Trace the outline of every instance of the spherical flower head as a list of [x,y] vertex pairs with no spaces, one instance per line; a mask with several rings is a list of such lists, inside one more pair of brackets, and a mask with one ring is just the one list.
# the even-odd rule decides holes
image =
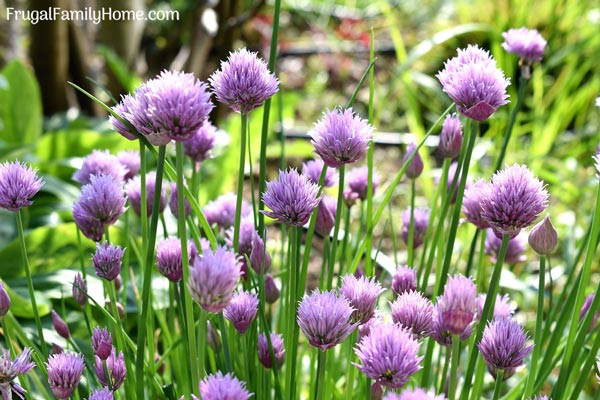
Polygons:
[[69,328],[65,321],[58,315],[55,310],[52,310],[51,313],[52,320],[53,322],[53,326],[55,330],[59,335],[60,336],[68,340],[71,336]]
[[417,283],[417,279],[416,270],[412,268],[407,265],[398,265],[393,277],[392,284],[392,289],[395,295],[399,295],[406,292],[416,290]]
[[[322,159],[314,159],[306,162],[302,164],[302,174],[306,176],[312,183],[318,184],[319,182],[322,171],[325,164]],[[323,187],[331,187],[336,185],[338,181],[338,176],[336,170],[333,168],[328,168],[326,172],[323,184]]]
[[353,110],[349,108],[345,110],[338,108],[331,111],[327,112],[322,119],[317,122],[314,127],[309,133],[316,152],[329,167],[336,168],[346,164],[353,163],[363,157],[366,152],[373,134],[373,127],[365,120],[354,114]]
[[216,251],[208,250],[202,253],[202,257],[196,258],[190,268],[190,273],[187,285],[193,299],[206,311],[216,313],[223,311],[232,300],[234,289],[240,278],[240,267],[235,253],[222,247],[217,247]]
[[313,211],[318,205],[321,199],[318,195],[319,189],[318,185],[311,182],[303,175],[299,174],[296,169],[291,169],[284,171],[280,170],[278,179],[266,183],[266,190],[263,194],[263,198],[264,204],[271,210],[261,211],[269,217],[290,225],[297,226],[302,226],[307,223]]
[[114,281],[121,271],[124,249],[117,245],[110,244],[107,242],[103,243],[97,243],[95,253],[92,257],[94,267],[98,276],[109,281]]
[[[137,176],[130,180],[126,186],[127,196],[132,207],[137,216],[141,216],[141,197],[142,193],[141,188],[141,176]],[[146,203],[147,217],[152,216],[154,199],[156,188],[156,172],[148,172],[146,176],[145,184],[146,188]],[[166,206],[167,200],[166,193],[164,189],[164,185],[161,185],[159,208],[158,212],[162,213]]]
[[393,323],[399,324],[408,329],[416,339],[421,339],[429,334],[433,325],[433,321],[434,307],[430,300],[426,298],[419,292],[413,290],[401,293],[394,302],[390,304]]
[[524,64],[530,64],[541,61],[546,48],[547,42],[537,30],[523,27],[518,29],[510,29],[506,32],[503,32],[502,35],[505,40],[502,44],[502,47],[508,52],[518,55]]
[[515,164],[498,172],[493,175],[489,189],[481,200],[482,217],[489,223],[497,236],[507,235],[514,237],[524,228],[532,224],[541,212],[545,210],[548,204],[548,193],[544,187],[543,182],[536,178],[526,166]]
[[408,330],[396,324],[382,323],[372,327],[369,335],[363,338],[355,348],[355,352],[362,364],[352,363],[369,378],[384,386],[395,389],[403,387],[411,376],[417,372],[420,368],[419,364],[423,357],[418,356],[419,344]]
[[194,162],[199,163],[207,159],[211,158],[212,155],[211,150],[213,149],[216,137],[217,129],[207,118],[194,134],[183,142],[184,148],[184,154],[191,158]]
[[[239,255],[245,255],[250,256],[255,238],[259,235],[255,228],[253,215],[248,215],[240,220],[238,250]],[[232,226],[225,232],[225,243],[231,248],[233,248],[234,236],[234,227]]]
[[[527,240],[525,232],[521,232],[517,235],[509,240],[507,249],[504,260],[506,263],[513,264],[525,261],[525,257],[523,254],[525,250],[525,245]],[[486,231],[485,250],[485,254],[489,255],[491,260],[495,263],[500,250],[502,239],[498,238],[492,229],[488,228]]]
[[72,396],[79,384],[84,368],[84,360],[82,354],[75,354],[67,352],[58,354],[54,354],[50,356],[47,363],[48,382],[54,396],[60,399],[67,399]]
[[[285,360],[285,352],[284,343],[282,335],[271,332],[270,335],[270,339],[272,347],[273,353],[278,370],[281,368]],[[268,343],[266,335],[263,333],[261,333],[258,338],[258,355],[260,363],[266,368],[272,368],[272,361],[270,355]]]
[[480,229],[486,229],[490,227],[488,221],[483,217],[482,213],[481,202],[484,197],[487,196],[487,192],[490,188],[490,184],[481,179],[479,179],[465,189],[463,200],[462,210],[465,215],[467,221],[470,222]]
[[279,299],[280,295],[280,291],[276,284],[272,275],[268,273],[265,278],[265,300],[270,304],[274,303]]
[[[498,294],[495,301],[494,306],[493,319],[507,318],[511,318],[515,312],[515,308],[511,305],[509,296],[505,294],[502,296]],[[483,309],[485,304],[486,298],[486,294],[479,294],[477,298],[477,318],[479,319],[483,313]]]
[[[215,224],[221,228],[226,229],[234,225],[235,221],[237,195],[233,193],[227,193],[222,195],[221,195],[214,200],[210,202],[204,207],[203,211],[208,222],[211,225]],[[242,205],[241,216],[245,217],[251,214],[251,208],[247,201],[242,200]]]
[[438,73],[437,77],[441,84],[445,93],[456,103],[457,109],[460,113],[474,120],[481,121],[488,119],[500,106],[508,103],[506,89],[511,80],[505,78],[504,73],[496,67],[495,61],[488,52],[476,46],[469,45],[466,49],[459,49],[457,56],[447,61],[443,70]]
[[417,387],[413,389],[408,389],[404,390],[401,394],[389,393],[384,396],[382,400],[446,400],[446,398],[443,394],[437,395],[431,391],[426,392],[424,389]]
[[[424,166],[423,161],[416,149],[416,145],[413,143],[409,143],[407,146],[406,152],[402,160],[402,164],[408,163],[405,174],[411,179],[417,179],[421,174],[423,170]],[[409,163],[410,156],[412,158]]]
[[251,52],[244,48],[229,53],[227,61],[221,61],[221,69],[212,74],[208,80],[218,101],[227,105],[234,111],[245,114],[260,106],[278,91],[279,81],[269,70],[265,61],[259,58],[257,53]]
[[10,308],[11,304],[11,300],[4,286],[4,285],[0,280],[0,320],[7,314]]
[[95,150],[83,159],[82,167],[73,174],[72,179],[77,182],[83,185],[91,183],[91,175],[109,175],[116,181],[123,181],[128,172],[127,168],[120,162],[117,156],[110,154],[108,150]]
[[342,284],[340,288],[340,294],[346,298],[354,309],[351,317],[354,322],[359,322],[359,324],[363,324],[373,317],[378,297],[384,290],[379,283],[373,278],[369,279],[365,276],[358,278],[351,274],[347,274],[342,279]]
[[95,327],[92,333],[91,343],[94,354],[102,360],[106,360],[110,355],[113,348],[112,345],[112,337],[109,331],[105,328]]
[[[365,200],[367,198],[368,184],[368,167],[365,166],[361,167],[354,168],[348,172],[348,184],[349,190],[356,194],[356,197],[361,200]],[[381,180],[380,176],[373,170],[372,176],[372,180],[373,194],[375,194]]]
[[93,391],[90,395],[89,400],[114,400],[113,392],[106,387],[102,388],[104,389],[98,389]]
[[118,390],[122,385],[126,377],[126,368],[124,360],[124,355],[120,351],[117,357],[116,351],[113,347],[110,354],[106,360],[103,360],[96,355],[95,358],[94,370],[100,384],[104,386],[108,386],[109,382],[107,378],[105,369],[104,368],[104,361],[105,361],[112,386],[114,391]]
[[334,227],[337,213],[337,200],[329,195],[324,195],[321,200],[319,204],[317,214],[315,226],[315,232],[324,237],[329,236],[331,232]]
[[533,227],[528,236],[528,242],[535,252],[541,255],[550,255],[557,246],[558,240],[557,232],[550,219],[549,215],[547,215],[543,220]]
[[139,89],[135,92],[134,97],[136,101],[132,102],[133,107],[130,111],[134,117],[131,121],[138,131],[147,136],[156,136],[161,137],[160,143],[165,139],[179,141],[183,141],[191,137],[200,127],[207,118],[213,107],[207,85],[195,78],[193,74],[179,71],[170,71],[164,70],[157,77],[148,81]]
[[31,349],[26,347],[25,347],[20,355],[16,357],[13,361],[9,350],[3,348],[0,354],[0,394],[5,398],[11,399],[12,392],[18,397],[22,399],[25,391],[17,382],[13,382],[19,375],[27,373],[30,370],[35,367],[35,363],[31,362]]
[[[430,337],[434,339],[437,343],[443,346],[450,348],[452,345],[452,333],[448,329],[445,324],[445,322],[441,315],[440,310],[440,303],[434,305],[433,322],[430,333]],[[473,329],[473,325],[469,324],[465,330],[459,335],[460,340],[464,341],[470,337],[472,333]]]
[[13,162],[8,162],[0,163],[0,207],[12,211],[18,211],[22,208],[32,204],[31,198],[40,190],[43,185],[43,181],[37,176],[37,170],[32,169],[24,163],[17,161]]
[[120,163],[125,167],[127,171],[124,177],[124,180],[127,181],[131,179],[139,173],[141,167],[140,162],[140,156],[138,151],[130,150],[126,151],[118,152],[117,157]]
[[460,275],[449,277],[449,279],[444,289],[443,295],[438,298],[437,306],[437,310],[443,322],[444,328],[454,335],[460,335],[472,324],[477,308],[477,290],[475,285],[471,279]]
[[230,373],[224,375],[219,370],[217,373],[208,375],[207,377],[200,382],[200,396],[202,400],[248,400],[252,395],[245,389],[245,382],[241,382]]
[[527,337],[522,327],[514,320],[510,318],[493,319],[485,328],[481,341],[478,345],[479,350],[491,374],[496,377],[498,370],[503,370],[506,378],[512,375],[517,367],[523,364],[523,360],[533,350],[533,345],[526,346]]
[[235,292],[228,306],[223,310],[223,316],[233,324],[235,328],[239,333],[244,334],[256,317],[259,303],[258,296],[254,294],[243,290]]
[[[129,94],[125,94],[127,95],[121,96],[121,101],[111,109],[122,118],[126,120],[129,120],[131,113],[132,108],[136,105],[134,98]],[[133,133],[122,121],[112,115],[109,115],[109,120],[115,130],[121,135],[129,140],[135,140],[139,137]]]
[[160,273],[172,282],[181,282],[183,275],[181,241],[179,238],[169,237],[170,238],[163,239],[158,243],[156,253],[157,262],[156,266]]
[[[171,212],[175,217],[175,218],[179,218],[178,199],[178,191],[176,183],[172,183],[171,188],[171,194],[169,200],[169,208]],[[192,206],[188,200],[184,195],[184,218],[187,218],[192,212]]]
[[[429,222],[429,210],[419,208],[415,208],[413,213],[414,217],[413,245],[413,249],[415,249],[422,245],[427,229]],[[404,242],[408,245],[409,239],[409,233],[411,217],[411,212],[410,208],[403,212],[402,217],[402,223],[403,223],[401,235]]]
[[452,159],[456,157],[460,154],[463,138],[462,129],[462,125],[459,118],[456,114],[448,114],[443,123],[438,145],[438,152],[443,157]]
[[269,271],[271,264],[271,258],[270,253],[266,250],[264,242],[262,238],[257,234],[253,239],[252,249],[249,257],[250,265],[257,274],[261,274]]
[[[585,300],[583,305],[580,311],[579,321],[582,321],[586,314],[590,308],[594,299],[594,293],[593,293],[589,295],[588,295]],[[598,319],[600,315],[600,312],[596,311],[594,314],[589,330],[590,330],[594,329],[597,323]]]
[[324,351],[344,341],[347,336],[355,329],[358,323],[352,323],[352,315],[354,310],[347,299],[332,292],[315,290],[309,295],[304,297],[298,308],[297,315],[297,321],[302,331],[307,338],[310,344]]

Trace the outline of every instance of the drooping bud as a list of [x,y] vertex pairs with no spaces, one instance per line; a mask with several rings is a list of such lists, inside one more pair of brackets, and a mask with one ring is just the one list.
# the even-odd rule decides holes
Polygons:
[[68,340],[71,336],[70,331],[67,324],[65,322],[56,312],[57,311],[52,310],[51,313],[54,328],[59,335],[63,338]]
[[535,252],[541,255],[550,255],[557,245],[558,240],[557,233],[550,219],[549,215],[547,215],[544,220],[537,224],[531,231],[528,238],[528,242]]
[[424,166],[422,158],[416,150],[416,147],[414,143],[410,143],[407,147],[405,155],[403,159],[403,163],[407,161],[415,151],[416,153],[410,162],[407,167],[405,172],[407,177],[411,179],[415,179],[419,177],[423,170]]

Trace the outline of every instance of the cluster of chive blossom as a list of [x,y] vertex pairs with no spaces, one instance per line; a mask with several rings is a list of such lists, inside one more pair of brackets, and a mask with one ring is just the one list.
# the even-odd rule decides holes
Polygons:
[[[302,164],[302,174],[306,176],[310,181],[316,184],[319,184],[321,174],[325,164],[322,159],[314,159],[306,162]],[[338,180],[338,176],[335,168],[328,168],[325,174],[323,183],[323,187],[332,187],[336,185]]]
[[257,295],[243,290],[241,291],[236,291],[233,295],[230,302],[223,311],[223,316],[232,323],[237,331],[241,334],[245,334],[257,315],[259,302]]
[[446,117],[443,123],[438,145],[438,152],[441,157],[453,159],[457,157],[460,153],[463,141],[462,126],[459,117],[455,114],[445,116]]
[[92,257],[93,265],[98,276],[107,280],[108,281],[115,281],[121,272],[124,249],[119,246],[105,242],[96,244],[96,251]]
[[217,128],[207,118],[194,134],[183,142],[184,146],[184,154],[186,155],[198,165],[203,161],[212,157],[212,151],[216,138]]
[[[281,368],[285,360],[285,350],[283,338],[280,334],[274,333],[273,332],[269,334],[275,364],[279,370]],[[273,360],[270,355],[267,337],[263,332],[258,337],[258,342],[257,346],[258,350],[258,356],[259,360],[264,367],[269,369],[273,367]]]
[[[367,166],[354,168],[348,172],[348,188],[344,190],[344,197],[347,204],[352,203],[358,199],[362,201],[366,200],[368,187],[368,176],[369,170]],[[381,181],[381,177],[373,170],[372,177],[372,186],[373,193],[374,195]]]
[[[522,232],[509,240],[508,245],[504,259],[505,263],[514,264],[525,261],[524,250],[525,252],[525,245],[527,241],[526,234]],[[485,254],[489,255],[492,262],[496,262],[500,250],[502,239],[498,238],[492,229],[488,228],[486,231],[486,238],[484,246]]]
[[88,400],[114,400],[113,392],[108,389],[110,388],[107,387],[103,387],[105,388],[93,390]]
[[254,53],[244,48],[230,53],[227,60],[221,62],[221,68],[210,76],[209,80],[216,98],[220,102],[226,104],[234,111],[242,114],[246,114],[262,105],[266,100],[270,98],[278,91],[279,81],[269,70],[267,64]]
[[398,295],[395,301],[390,304],[393,323],[399,324],[408,329],[417,340],[430,335],[433,327],[434,317],[434,307],[431,301],[423,296],[419,291],[409,290]]
[[503,32],[502,35],[505,41],[502,43],[502,47],[508,52],[518,55],[523,64],[531,65],[532,63],[541,61],[546,48],[547,42],[537,30],[523,27],[518,29],[510,29],[506,32]]
[[383,400],[446,400],[446,398],[443,394],[437,395],[431,391],[426,392],[424,389],[417,387],[413,389],[408,389],[404,390],[401,394],[391,393],[386,394],[383,398]]
[[[141,217],[142,190],[141,186],[142,184],[140,176],[136,176],[126,184],[126,189],[127,197],[131,206],[138,217]],[[154,204],[153,206],[156,187],[156,173],[152,171],[147,173],[145,177],[146,197],[146,214],[148,217],[152,215]],[[167,199],[166,192],[163,185],[161,187],[159,201],[159,207],[158,212],[162,213],[166,207]]]
[[477,310],[477,289],[471,278],[459,275],[449,277],[442,296],[437,299],[436,308],[437,317],[440,324],[439,328],[441,332],[447,332],[451,335],[470,335],[472,326]]
[[35,367],[35,363],[31,362],[31,349],[26,347],[25,347],[20,355],[13,360],[9,350],[3,348],[0,354],[0,398],[5,399],[9,399],[13,398],[13,394],[17,398],[23,399],[26,392],[27,391],[14,380],[19,376],[26,373]]
[[337,200],[332,197],[328,195],[324,195],[321,200],[318,207],[315,225],[315,232],[320,235],[324,237],[329,236],[331,232],[334,227],[337,214]]
[[[252,215],[247,215],[240,222],[239,232],[238,253],[240,256],[242,278],[246,279],[247,269],[247,260],[249,260],[251,268],[258,274],[269,271],[271,263],[271,258],[262,238],[259,234],[254,225],[254,219]],[[226,232],[225,240],[228,246],[233,249],[234,235],[234,227],[232,226]]]
[[16,161],[14,162],[8,162],[0,163],[0,208],[12,211],[18,211],[22,208],[32,204],[31,198],[37,194],[43,185],[43,181],[37,176],[37,171],[23,163]]
[[[126,369],[124,360],[124,356],[122,352],[117,353],[112,344],[112,335],[104,328],[95,327],[92,333],[92,337],[91,341],[95,359],[94,370],[99,381],[102,386],[109,386],[110,382],[113,391],[118,390],[122,385],[126,377]],[[107,371],[109,376],[107,378]]]
[[[216,225],[222,229],[227,229],[233,226],[235,222],[235,217],[237,197],[236,193],[226,193],[221,195],[214,200],[206,204],[203,209],[203,212],[207,221],[211,225]],[[246,200],[242,200],[241,216],[244,217],[251,215],[251,208],[249,204]]]
[[470,45],[465,49],[458,49],[458,55],[445,62],[444,69],[436,75],[442,86],[443,90],[452,100],[456,105],[459,112],[469,118],[479,121],[487,120],[500,106],[508,103],[506,89],[511,80],[505,78],[504,73],[496,67],[496,62],[488,52],[476,46]]
[[[207,85],[202,83],[191,74],[178,71],[168,71],[164,70],[155,78],[147,81],[137,89],[133,95],[123,96],[120,103],[112,110],[127,121],[153,145],[165,145],[172,140],[183,141],[190,138],[203,124],[213,107]],[[128,127],[112,115],[110,119],[116,131],[128,139],[133,140],[138,138]]]
[[[159,241],[156,251],[156,266],[159,272],[168,279],[173,282],[180,282],[183,277],[182,254],[181,241],[179,238],[169,237]],[[196,250],[193,241],[189,241],[187,245],[188,255],[188,260],[191,262],[193,258],[193,251]]]
[[[413,228],[413,249],[415,249],[422,245],[426,234],[429,221],[429,210],[419,208],[415,208],[413,212],[414,223]],[[411,219],[411,209],[409,208],[402,213],[402,227],[401,236],[404,242],[408,245],[409,243],[409,238]]]
[[[507,294],[501,295],[496,295],[496,300],[494,304],[494,310],[493,314],[492,319],[508,318],[512,317],[515,312],[515,308],[511,304],[509,296]],[[477,316],[478,320],[482,315],[487,295],[482,293],[478,295],[477,302]]]
[[363,157],[367,150],[373,134],[373,127],[365,120],[354,114],[353,110],[350,108],[344,110],[337,108],[326,113],[321,120],[316,123],[314,128],[308,133],[315,148],[315,153],[319,155],[324,162],[329,167],[336,168],[348,164],[353,163]]
[[[179,218],[178,199],[178,192],[177,185],[174,181],[171,185],[171,194],[169,200],[169,208],[174,217],[177,219]],[[192,212],[192,207],[188,199],[184,196],[183,200],[184,206],[184,218],[187,218]],[[185,187],[185,181],[184,184]]]
[[82,166],[71,176],[73,180],[83,185],[91,183],[91,176],[96,175],[107,175],[112,177],[116,181],[123,182],[129,171],[121,162],[117,156],[110,154],[108,150],[93,150],[90,154],[84,157]]
[[339,290],[340,294],[347,299],[354,310],[351,316],[352,321],[360,324],[364,324],[374,316],[376,304],[379,296],[384,290],[379,283],[373,278],[369,279],[364,276],[358,278],[351,273],[342,277],[342,283]]
[[85,367],[83,355],[66,352],[50,355],[47,365],[48,382],[53,395],[61,400],[70,398],[76,390],[79,384]]
[[412,291],[416,290],[417,286],[417,279],[416,270],[406,265],[398,265],[393,277],[391,288],[395,295],[397,296],[405,292]]
[[230,373],[223,375],[219,370],[217,373],[209,375],[201,381],[199,386],[200,390],[200,395],[202,400],[219,400],[224,399],[247,400],[252,396],[245,387],[245,382],[240,381]]
[[263,194],[264,205],[271,210],[260,211],[266,215],[283,223],[294,226],[302,226],[307,223],[314,209],[318,206],[321,199],[318,195],[319,189],[318,185],[308,180],[306,176],[302,175],[295,169],[289,169],[285,171],[280,170],[278,179],[266,182],[266,190]]

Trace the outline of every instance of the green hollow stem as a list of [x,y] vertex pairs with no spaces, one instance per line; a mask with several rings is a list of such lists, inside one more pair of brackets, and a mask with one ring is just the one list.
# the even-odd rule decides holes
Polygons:
[[[366,200],[367,206],[366,214],[367,222],[371,220],[373,213],[373,196],[374,192],[373,187],[373,174],[374,152],[374,144],[372,139],[369,143],[367,154],[367,168],[368,173],[367,190],[367,196]],[[370,36],[370,50],[369,54],[371,63],[373,67],[369,69],[369,92],[368,115],[368,120],[370,124],[373,124],[374,114],[374,94],[375,72],[374,64],[375,60],[375,46],[373,29],[371,29]],[[374,276],[375,269],[371,267],[372,259],[370,256],[365,258],[365,264],[364,266],[366,277]],[[367,237],[366,249],[372,249],[372,237]],[[348,235],[348,229],[345,228],[344,241]]]
[[11,356],[14,357],[16,356],[13,345],[12,344],[11,335],[8,326],[4,317],[0,317],[0,322],[2,329],[3,336],[6,344],[6,348],[10,351]]
[[326,361],[327,351],[316,350],[318,351],[318,356],[317,377],[315,393],[314,399],[317,400],[325,399],[324,394],[325,396],[325,388],[326,384],[325,379]]
[[415,196],[415,190],[416,192],[415,183],[415,179],[411,179],[410,209],[410,218],[409,227],[408,242],[407,246],[408,256],[407,265],[412,268],[414,265],[414,237],[415,223],[414,218]]
[[[137,383],[137,387],[136,395],[138,399],[145,398],[144,390],[146,386],[144,383],[144,364],[147,333],[147,323],[146,323],[151,302],[151,279],[154,254],[154,250],[156,239],[156,233],[158,225],[160,202],[166,150],[166,146],[159,146],[156,175],[155,192],[153,203],[152,213],[147,241],[145,262],[143,266],[143,276],[141,304],[141,311],[139,315],[137,326],[141,328],[138,334],[136,358],[136,368],[135,379]],[[153,360],[155,355],[151,354],[148,360]]]
[[[338,193],[336,215],[334,226],[332,244],[331,253],[330,251],[328,266],[328,271],[327,290],[331,290],[333,281],[334,269],[337,257],[337,250],[339,242],[339,233],[341,221],[343,213],[342,212],[344,204],[343,191],[345,176],[345,165],[341,165],[338,170],[339,176]],[[343,232],[345,236],[348,232]]]
[[500,397],[502,386],[504,375],[504,370],[500,369],[497,372],[496,380],[494,388],[493,400],[498,400]]
[[140,187],[141,191],[140,204],[140,221],[141,225],[142,245],[142,251],[147,251],[148,230],[147,199],[146,190],[147,192],[146,183],[146,159],[145,146],[143,142],[139,141],[140,169]]
[[40,342],[40,347],[44,358],[48,358],[48,352],[43,333],[43,330],[35,296],[32,278],[27,254],[21,210],[16,210],[17,231],[19,239],[19,244],[22,256],[30,299]]
[[428,387],[430,382],[432,366],[432,361],[435,341],[430,337],[427,342],[427,345],[424,360],[423,372],[421,376],[421,387]]
[[229,342],[228,338],[227,329],[223,315],[223,313],[219,313],[217,318],[219,322],[219,328],[221,332],[222,338],[223,352],[225,360],[225,364],[227,372],[232,372],[233,370],[230,348],[229,347]]
[[448,399],[453,400],[455,399],[457,384],[457,375],[460,358],[460,336],[455,334],[456,335],[452,335],[452,348],[451,361],[450,376],[448,394]]
[[523,394],[523,399],[527,399],[532,395],[535,378],[537,374],[537,366],[541,350],[542,336],[542,327],[544,311],[545,274],[545,266],[546,256],[542,255],[540,259],[539,279],[538,286],[538,296],[536,318],[535,333],[534,340],[535,346],[534,346],[526,384]]
[[[179,141],[176,144],[176,157],[177,199],[178,213],[179,217],[177,218],[178,234],[181,244],[182,269],[183,273],[183,282],[187,282],[189,278],[189,262],[187,248],[187,233],[185,215],[184,192],[184,174],[183,169],[184,155],[183,142]],[[191,296],[184,290],[181,294],[185,307],[185,323],[187,339],[186,343],[187,347],[191,377],[192,387],[196,387],[196,383],[204,373],[204,366],[205,354],[198,354],[196,344],[196,332],[194,326],[194,314]]]
[[297,307],[300,294],[300,290],[298,281],[300,280],[300,265],[299,260],[300,248],[302,237],[302,227],[292,227],[290,238],[292,244],[291,251],[292,256],[290,266],[290,289],[288,307],[288,311],[290,314],[288,322],[288,329],[290,348],[290,357],[287,362],[286,375],[286,391],[288,395],[286,398],[292,400],[296,398],[296,373],[298,349],[299,326],[296,321],[297,315]]
[[[487,322],[493,314],[494,306],[499,287],[499,283],[503,264],[506,254],[510,238],[509,235],[503,235],[501,244],[497,259],[490,282],[490,285],[486,295],[486,299],[484,305],[480,321],[477,327],[474,343],[478,343],[480,342]],[[465,375],[464,385],[462,390],[460,399],[465,400],[468,398],[469,390],[477,361],[478,351],[471,351],[469,354],[469,359],[467,369]]]
[[[451,350],[450,352],[447,348],[443,348],[446,350],[445,353],[445,362],[444,362],[440,378],[440,383],[438,387],[438,393],[441,393],[445,391],[446,384],[447,382],[448,370],[449,366],[451,363]],[[441,355],[440,353],[440,357],[441,359]]]
[[237,189],[236,210],[235,217],[234,234],[233,243],[234,251],[237,252],[239,245],[240,228],[242,205],[244,182],[246,144],[247,132],[247,114],[243,113],[241,115],[241,138],[239,162]]

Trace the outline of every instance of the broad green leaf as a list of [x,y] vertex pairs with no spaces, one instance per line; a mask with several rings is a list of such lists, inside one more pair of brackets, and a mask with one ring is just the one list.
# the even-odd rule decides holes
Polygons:
[[42,132],[43,112],[39,86],[31,70],[17,60],[13,60],[4,67],[0,73],[0,140],[7,143],[16,144],[30,144],[35,142]]
[[[10,310],[16,317],[29,318],[34,318],[33,309],[26,286],[12,289],[11,285],[6,284],[5,288],[11,300],[11,305]],[[49,314],[52,307],[51,303],[43,292],[34,290],[37,303],[37,307],[40,317]]]

